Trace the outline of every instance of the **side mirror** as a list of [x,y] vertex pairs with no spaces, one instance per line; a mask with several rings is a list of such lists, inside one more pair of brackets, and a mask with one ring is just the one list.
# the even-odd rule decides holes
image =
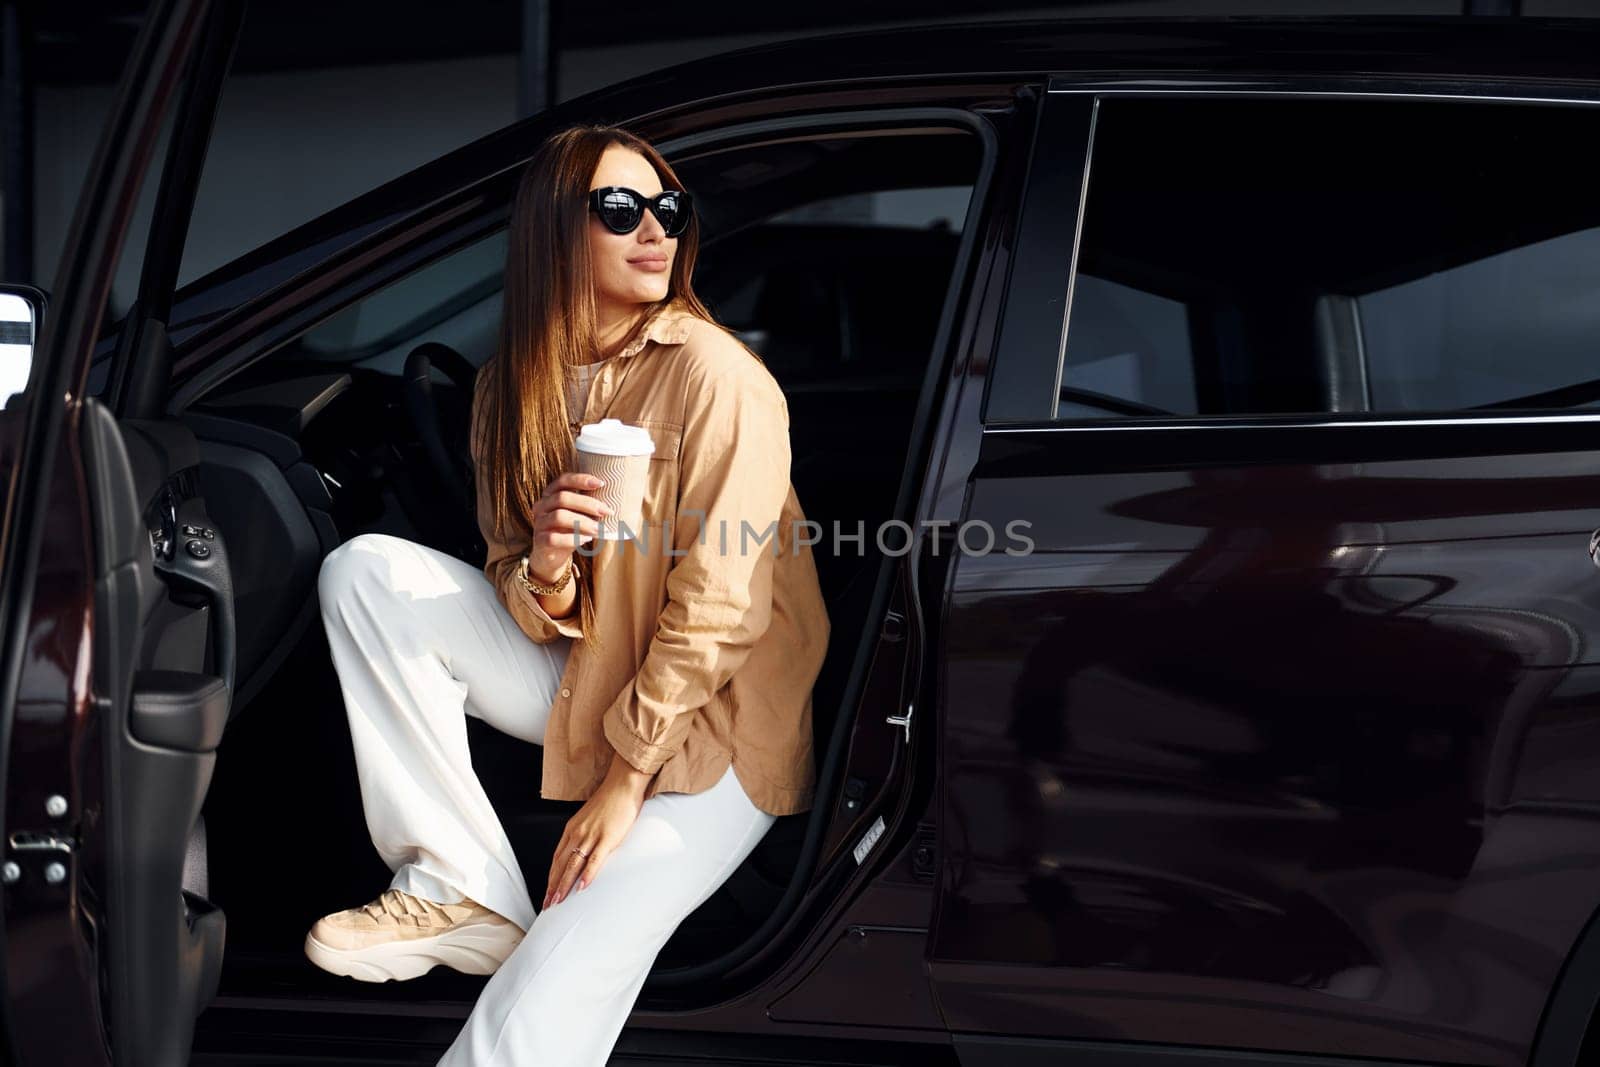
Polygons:
[[32,286],[13,284],[0,284],[0,409],[7,407],[13,398],[22,394],[30,380],[35,346],[48,300],[44,292]]
[[6,285],[0,282],[0,409],[10,405],[12,397],[21,397],[34,368],[34,346],[40,326],[45,320],[46,294],[30,285]]

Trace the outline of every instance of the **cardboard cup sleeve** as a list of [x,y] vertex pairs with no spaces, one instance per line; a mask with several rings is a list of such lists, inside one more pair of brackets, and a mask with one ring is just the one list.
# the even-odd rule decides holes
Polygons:
[[629,455],[608,455],[576,449],[576,459],[578,472],[596,476],[604,480],[604,486],[589,493],[609,506],[614,513],[600,521],[598,537],[602,540],[626,540],[639,535],[643,527],[643,500],[651,457],[647,454]]

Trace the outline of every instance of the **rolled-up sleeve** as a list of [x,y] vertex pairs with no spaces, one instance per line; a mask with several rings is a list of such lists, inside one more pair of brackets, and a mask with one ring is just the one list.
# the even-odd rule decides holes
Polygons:
[[523,553],[530,543],[524,540],[519,547],[515,542],[491,542],[484,573],[495,587],[498,598],[521,628],[534,643],[545,644],[563,636],[578,639],[583,637],[576,605],[571,615],[558,619],[552,618],[540,603],[536,595],[523,586],[517,575]]
[[694,712],[708,704],[745,661],[771,622],[774,560],[782,540],[779,524],[790,487],[789,416],[784,395],[765,369],[752,361],[752,367],[723,371],[711,381],[692,387],[682,436],[678,504],[670,535],[675,557],[667,577],[667,598],[640,668],[603,714],[604,735],[627,762],[642,772],[654,773],[681,748]]
[[572,614],[561,619],[553,619],[541,605],[536,595],[523,586],[517,574],[522,556],[531,545],[531,538],[519,529],[502,535],[494,528],[492,502],[486,479],[486,466],[482,461],[484,434],[479,431],[479,398],[481,394],[481,376],[475,388],[471,412],[471,452],[475,479],[476,511],[480,532],[487,546],[486,560],[483,569],[498,598],[528,637],[536,643],[545,644],[563,636],[577,639],[583,637],[576,602]]

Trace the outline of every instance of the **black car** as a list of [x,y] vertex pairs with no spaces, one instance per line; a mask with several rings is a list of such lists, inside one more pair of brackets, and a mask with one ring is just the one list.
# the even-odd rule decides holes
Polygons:
[[[571,122],[621,122],[659,146],[695,195],[706,235],[696,287],[786,388],[798,499],[824,532],[815,551],[834,631],[814,700],[819,784],[813,810],[788,817],[665,945],[615,1051],[618,1061],[829,1064],[1418,1063],[1551,1067],[1582,1062],[1600,984],[1600,332],[1600,25],[1581,19],[1082,19],[853,34],[752,48],[662,71],[550,108],[408,173],[180,288],[177,270],[242,10],[229,0],[158,0],[135,46],[49,293],[10,285],[0,297],[0,351],[32,352],[26,386],[2,410],[5,1035],[17,1064],[110,1064],[434,1061],[468,1012],[483,980],[445,971],[376,988],[324,975],[300,955],[306,925],[386,877],[366,835],[340,694],[316,613],[321,558],[356,533],[382,529],[480,562],[464,431],[470,381],[493,347],[513,180],[545,136]],[[539,750],[468,721],[477,769],[535,880],[576,805],[537,797]],[[136,303],[119,322],[103,312],[142,180],[160,183]]]

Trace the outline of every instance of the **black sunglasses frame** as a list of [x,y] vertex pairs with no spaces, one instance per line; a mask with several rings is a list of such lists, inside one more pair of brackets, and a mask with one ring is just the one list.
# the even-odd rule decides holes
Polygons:
[[[651,199],[631,188],[619,186],[607,186],[591,190],[588,196],[589,207],[612,233],[627,234],[637,229],[644,216],[644,209],[648,209],[662,225],[667,237],[679,237],[686,231],[692,220],[694,212],[692,195],[684,190],[664,190]],[[628,194],[637,206],[637,213],[631,225],[621,229],[611,222],[604,207],[606,196],[616,193]],[[662,200],[668,197],[678,197],[680,205],[677,230],[673,229],[663,217]]]

